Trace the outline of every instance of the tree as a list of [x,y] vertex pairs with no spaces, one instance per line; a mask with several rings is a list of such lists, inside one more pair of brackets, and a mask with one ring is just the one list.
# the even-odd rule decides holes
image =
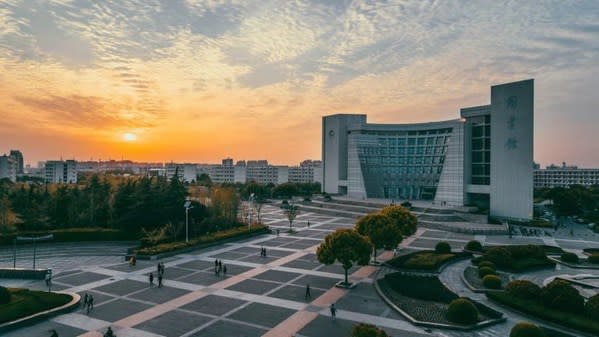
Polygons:
[[399,227],[401,231],[404,236],[408,236],[412,235],[416,232],[417,226],[417,218],[407,209],[401,206],[393,205],[384,207],[381,211],[382,214],[385,215],[395,222],[395,225]]
[[261,223],[261,211],[263,206],[266,202],[267,201],[263,198],[259,196],[258,195],[254,201],[253,205],[257,215],[257,219],[258,223]]
[[203,174],[198,175],[196,179],[197,186],[198,185],[204,186],[208,187],[211,187],[213,184],[211,179],[209,175],[205,173],[201,173]]
[[355,226],[355,230],[362,235],[367,236],[370,240],[373,246],[373,257],[376,264],[377,249],[387,247],[391,247],[395,248],[402,240],[402,233],[397,223],[381,213],[373,213],[375,214],[370,214],[363,217],[358,220]]
[[295,205],[291,204],[286,208],[285,207],[284,211],[286,215],[289,222],[290,229],[289,230],[290,233],[293,232],[292,224],[294,220],[299,213],[299,207]]
[[220,218],[226,221],[228,226],[236,222],[238,212],[240,203],[240,199],[233,187],[222,187],[220,188],[213,188],[211,192],[211,199],[214,215],[218,218]]
[[289,199],[293,197],[294,196],[299,195],[299,190],[296,184],[292,183],[282,183],[284,184],[280,184],[273,188],[272,193],[274,197],[281,197]]
[[373,325],[365,323],[360,323],[353,326],[352,330],[351,337],[388,337],[388,334],[383,330]]
[[354,264],[365,265],[369,262],[372,249],[372,244],[368,238],[351,229],[337,229],[336,231],[326,236],[323,243],[317,249],[316,255],[319,261],[327,265],[331,265],[337,261],[341,263],[345,273],[344,284],[348,286],[348,271]]

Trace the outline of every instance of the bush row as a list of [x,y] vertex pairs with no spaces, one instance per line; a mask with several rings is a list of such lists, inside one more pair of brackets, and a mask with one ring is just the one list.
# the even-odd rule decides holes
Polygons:
[[44,231],[25,231],[17,233],[0,234],[0,245],[12,245],[14,240],[17,236],[24,237],[35,237],[44,236],[52,234],[53,236],[52,242],[69,242],[92,241],[122,241],[137,240],[137,233],[114,229],[100,228],[71,228],[69,229],[59,229]]
[[250,229],[246,226],[237,227],[223,231],[213,233],[192,239],[187,243],[183,241],[173,242],[160,244],[153,246],[134,249],[134,254],[145,255],[154,255],[173,251],[202,244],[207,244],[211,243],[236,237],[259,233],[266,233],[270,231],[267,226],[259,224],[253,224]]

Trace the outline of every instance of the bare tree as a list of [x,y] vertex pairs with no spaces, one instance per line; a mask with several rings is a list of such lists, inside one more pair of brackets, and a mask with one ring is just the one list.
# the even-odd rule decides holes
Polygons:
[[299,213],[299,207],[295,205],[291,204],[285,209],[285,213],[289,221],[289,223],[290,227],[289,232],[293,232],[292,224],[296,217]]

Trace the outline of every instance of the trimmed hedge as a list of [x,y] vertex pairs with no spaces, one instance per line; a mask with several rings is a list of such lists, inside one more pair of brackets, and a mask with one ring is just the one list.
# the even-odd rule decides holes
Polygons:
[[145,255],[154,255],[173,251],[202,244],[206,244],[245,235],[257,233],[266,233],[270,231],[267,226],[259,224],[255,224],[248,230],[247,226],[242,226],[214,233],[211,233],[207,235],[192,239],[188,243],[181,241],[160,244],[153,246],[134,249],[134,254]]
[[479,241],[475,240],[471,240],[465,245],[464,249],[471,251],[481,252],[483,249],[482,245]]
[[449,243],[445,242],[440,242],[436,244],[435,248],[435,252],[438,254],[447,254],[451,253],[451,247]]
[[11,298],[11,294],[8,289],[2,286],[0,286],[0,304],[5,304],[10,302]]
[[395,291],[405,296],[423,300],[440,302],[445,303],[449,303],[458,297],[457,295],[449,290],[445,286],[437,277],[414,275],[406,275],[399,273],[386,274],[384,277],[390,287]]
[[578,257],[575,253],[569,252],[565,252],[561,254],[560,258],[563,262],[572,263],[577,263],[579,262],[579,258]]
[[557,279],[555,279],[543,288],[541,290],[540,298],[543,304],[544,304],[549,308],[576,313],[580,313],[584,311],[584,298],[568,281]]
[[479,269],[480,268],[484,267],[488,267],[494,270],[496,270],[496,267],[494,263],[490,261],[483,261],[478,264]]
[[[548,259],[545,252],[551,250],[556,251],[551,247],[547,247],[535,245],[515,245],[513,246],[497,246],[487,249],[484,255],[473,259],[472,262],[476,264],[485,261],[491,261],[500,269],[509,271],[520,272],[531,269],[554,266],[556,264]],[[562,252],[560,248],[560,254]]]
[[494,289],[500,289],[502,284],[501,278],[496,275],[487,275],[482,278],[483,285],[487,288]]
[[73,298],[69,295],[53,293],[45,291],[33,291],[26,289],[18,289],[12,288],[8,290],[11,292],[11,302],[0,305],[0,324],[11,321],[64,305],[70,302]]
[[373,325],[365,323],[360,323],[352,327],[351,337],[388,337],[388,334],[383,330]]
[[546,336],[542,329],[535,325],[531,323],[525,322],[519,322],[513,327],[510,333],[509,337],[546,337]]
[[53,234],[52,242],[70,242],[93,241],[129,241],[138,239],[137,234],[138,233],[128,232],[122,230],[102,228],[72,228],[68,229],[60,229],[44,231],[28,231],[6,234],[0,234],[0,245],[12,245],[14,240],[17,236],[32,237],[44,236],[46,235]]
[[563,326],[569,328],[587,332],[597,335],[599,335],[599,320],[590,319],[585,315],[579,314],[548,308],[543,304],[538,301],[532,300],[527,300],[515,297],[506,292],[487,292],[486,296],[495,301],[527,314],[529,314],[538,318],[544,319]]
[[541,292],[541,288],[533,282],[526,280],[514,280],[509,283],[506,287],[506,292],[515,297],[526,300],[539,300]]
[[599,294],[596,294],[588,299],[585,305],[585,314],[590,318],[596,321],[599,321]]
[[496,273],[497,272],[493,269],[489,267],[480,267],[478,271],[480,279],[481,278],[483,278],[488,275],[495,275]]
[[590,255],[587,259],[588,262],[591,263],[595,264],[599,264],[599,254],[597,253]]
[[479,314],[477,308],[472,302],[465,298],[459,298],[454,300],[449,304],[446,316],[449,321],[460,324],[473,324],[478,322],[478,318]]

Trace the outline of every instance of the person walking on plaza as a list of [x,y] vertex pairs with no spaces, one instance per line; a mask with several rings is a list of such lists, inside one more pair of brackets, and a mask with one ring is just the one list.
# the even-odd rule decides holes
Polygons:
[[83,309],[84,311],[87,307],[89,297],[88,293],[85,293],[84,297],[83,298]]
[[158,263],[157,266],[157,275],[161,273],[161,263]]
[[51,334],[50,337],[59,337],[59,336],[56,330],[52,329],[51,331],[50,329]]
[[279,237],[280,229],[276,229],[276,233],[277,237]]
[[88,299],[87,310],[87,314],[88,314],[93,310],[94,300],[92,295],[89,295]]
[[218,261],[216,258],[214,264],[215,262],[215,271],[218,266]]
[[227,270],[227,269],[226,265],[223,265],[223,276],[226,276]]
[[149,277],[150,288],[151,287],[153,287],[154,276],[152,272],[150,272]]
[[336,313],[337,309],[336,308],[335,303],[332,303],[330,306],[330,311],[333,322],[334,321],[336,320]]
[[106,332],[103,336],[104,337],[116,337],[116,336],[111,328],[112,327],[108,327],[108,328]]
[[310,228],[310,221],[307,222],[307,227]]
[[158,286],[159,288],[162,287],[162,283],[163,279],[162,273],[159,273],[158,276]]
[[310,285],[308,284],[307,283],[305,295],[305,300],[311,299]]

